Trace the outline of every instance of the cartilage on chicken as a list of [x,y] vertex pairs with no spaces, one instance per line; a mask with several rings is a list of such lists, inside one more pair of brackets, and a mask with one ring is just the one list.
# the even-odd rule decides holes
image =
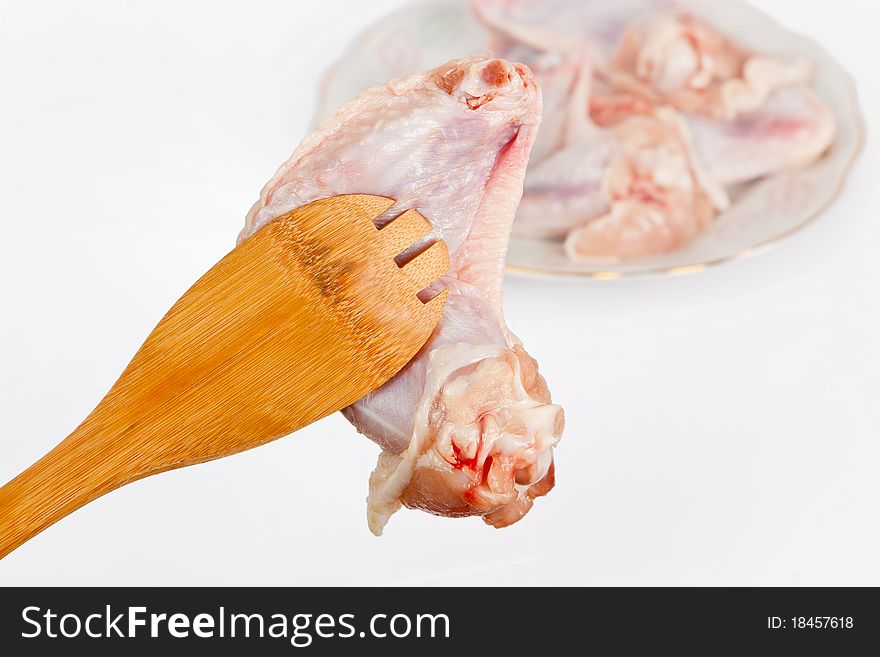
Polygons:
[[299,147],[268,183],[248,215],[241,240],[279,216],[311,200],[345,193],[372,193],[398,200],[389,217],[414,207],[433,223],[435,237],[445,240],[453,262],[449,275],[442,280],[449,292],[446,308],[433,337],[416,358],[390,382],[343,412],[356,428],[384,448],[370,481],[368,520],[371,531],[380,535],[389,517],[402,505],[446,516],[482,516],[487,523],[502,527],[517,521],[554,485],[553,448],[561,436],[564,422],[562,408],[553,404],[537,365],[504,323],[501,300],[503,267],[511,226],[522,191],[523,176],[541,115],[541,95],[528,68],[481,55],[448,63],[438,69],[368,90],[318,127]]

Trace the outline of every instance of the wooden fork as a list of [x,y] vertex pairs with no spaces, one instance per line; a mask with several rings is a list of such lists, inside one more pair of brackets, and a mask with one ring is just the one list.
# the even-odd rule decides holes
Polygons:
[[450,269],[446,244],[438,241],[401,268],[393,260],[431,233],[429,221],[411,209],[378,230],[373,221],[395,203],[384,197],[356,195],[330,198],[301,207],[262,228],[208,271],[165,315],[101,403],[68,438],[0,490],[0,558],[68,514],[109,491],[146,476],[231,455],[272,441],[349,405],[385,383],[414,357],[430,336],[443,310],[446,291],[424,304],[416,295]]

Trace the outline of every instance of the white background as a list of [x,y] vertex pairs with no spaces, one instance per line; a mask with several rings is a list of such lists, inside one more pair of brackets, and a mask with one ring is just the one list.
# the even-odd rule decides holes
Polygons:
[[[1,584],[640,584],[880,584],[880,313],[878,303],[880,245],[880,146],[871,138],[844,194],[820,220],[760,257],[685,277],[607,282],[508,279],[505,301],[510,324],[540,363],[556,399],[567,411],[567,430],[557,453],[558,486],[521,524],[499,532],[474,519],[448,520],[402,510],[379,540],[366,531],[364,497],[378,450],[337,415],[254,452],[144,480],[108,495],[61,522],[0,563]],[[35,2],[0,0],[0,482],[10,479],[70,432],[100,399],[167,307],[230,248],[256,193],[302,137],[311,119],[319,76],[363,27],[403,1]],[[869,126],[880,110],[880,6],[874,0],[822,2],[776,0],[758,3],[789,26],[819,39],[856,76]]]

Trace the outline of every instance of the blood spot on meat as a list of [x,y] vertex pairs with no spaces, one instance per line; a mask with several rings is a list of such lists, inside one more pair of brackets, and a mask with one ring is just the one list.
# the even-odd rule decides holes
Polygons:
[[483,81],[488,85],[495,87],[500,87],[509,81],[507,66],[501,60],[495,60],[488,63],[482,72],[481,76]]

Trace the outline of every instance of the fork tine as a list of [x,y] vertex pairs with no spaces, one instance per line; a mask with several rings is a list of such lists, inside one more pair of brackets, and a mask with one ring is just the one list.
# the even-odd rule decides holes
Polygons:
[[431,283],[447,273],[450,267],[450,261],[447,248],[444,242],[438,241],[405,265],[401,270],[418,293]]
[[399,255],[409,248],[413,246],[432,231],[432,226],[424,216],[414,209],[410,209],[394,219],[379,231],[380,238],[387,253],[393,258]]
[[442,291],[430,300],[424,303],[424,308],[429,317],[432,317],[441,314],[444,308],[449,291],[448,289],[443,289]]

